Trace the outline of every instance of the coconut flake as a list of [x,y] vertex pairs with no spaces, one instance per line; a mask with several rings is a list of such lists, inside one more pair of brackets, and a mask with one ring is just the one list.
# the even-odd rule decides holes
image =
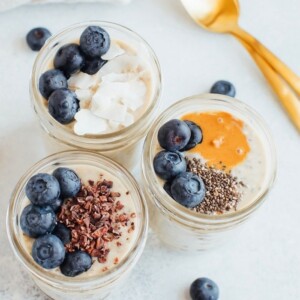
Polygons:
[[127,112],[125,116],[125,118],[123,122],[121,122],[121,126],[122,125],[125,127],[127,127],[134,123],[134,118],[132,114]]
[[122,54],[124,55],[119,56],[114,59],[107,62],[100,70],[97,74],[101,77],[113,73],[138,73],[143,69],[140,58],[139,57],[127,54]]
[[75,89],[89,89],[94,86],[98,84],[99,82],[98,76],[96,74],[94,75],[89,75],[85,73],[81,72],[80,72],[71,76],[68,81],[68,86]]
[[92,134],[100,134],[104,132],[108,129],[108,126],[107,121],[94,115],[89,109],[82,109],[80,110],[75,115],[75,119],[76,121],[74,127],[74,131],[77,135]]
[[76,91],[75,89],[75,93],[77,97],[77,98],[80,102],[80,108],[88,108],[89,105],[91,101],[93,94],[93,92],[89,89],[77,89]]

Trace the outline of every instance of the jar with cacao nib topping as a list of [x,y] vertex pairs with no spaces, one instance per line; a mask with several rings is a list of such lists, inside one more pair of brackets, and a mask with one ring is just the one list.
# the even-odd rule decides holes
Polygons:
[[26,172],[17,184],[12,194],[7,215],[7,234],[14,253],[41,290],[52,299],[104,299],[112,290],[122,282],[131,271],[141,256],[146,242],[148,227],[148,220],[147,207],[141,190],[137,183],[130,173],[120,165],[102,155],[81,151],[65,151],[47,157],[37,163]]
[[211,94],[203,94],[184,99],[174,104],[163,112],[154,123],[146,137],[142,162],[143,168],[143,188],[149,205],[150,225],[163,242],[176,249],[198,251],[205,250],[229,240],[235,228],[246,221],[266,199],[276,175],[276,150],[268,129],[261,117],[249,106],[233,98],[221,95]]
[[49,39],[39,53],[33,67],[30,86],[30,94],[33,105],[43,131],[43,136],[47,152],[51,153],[71,149],[79,149],[95,151],[110,157],[130,169],[134,168],[141,155],[141,148],[142,142],[157,112],[160,103],[161,85],[161,73],[158,60],[154,52],[145,40],[137,34],[129,29],[117,24],[97,21],[91,21],[73,25],[63,30]]

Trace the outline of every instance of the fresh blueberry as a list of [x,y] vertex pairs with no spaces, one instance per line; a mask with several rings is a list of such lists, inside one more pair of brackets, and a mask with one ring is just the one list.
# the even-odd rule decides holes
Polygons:
[[167,122],[159,129],[158,134],[158,140],[161,147],[169,151],[177,151],[185,147],[188,143],[190,139],[191,135],[191,131],[187,124],[186,123],[182,121],[177,119],[174,119]]
[[202,179],[196,175],[190,172],[185,172],[178,175],[173,181],[171,187],[171,192],[173,199],[185,207],[192,208],[196,206],[201,203],[204,199],[206,191],[204,183]]
[[48,108],[49,112],[52,116],[55,119],[62,124],[67,124],[73,121],[74,117],[76,113],[79,109],[79,102],[77,98],[75,93],[69,90],[65,89],[61,89],[59,90],[55,90],[51,95],[49,98],[48,103]]
[[61,47],[56,54],[54,58],[54,67],[64,72],[65,76],[68,78],[73,74],[79,71],[82,67],[84,63],[84,58],[81,51],[80,50],[79,46],[76,44],[68,44]]
[[63,244],[61,240],[56,236],[51,234],[48,234],[41,237],[37,238],[33,244],[32,249],[32,256],[35,262],[41,266],[46,269],[52,269],[61,265],[64,260],[65,256],[65,249]]
[[74,277],[86,271],[90,268],[92,264],[92,260],[91,256],[87,253],[83,251],[77,251],[73,252],[67,253],[64,261],[61,265],[60,268],[61,271],[65,276]]
[[51,94],[54,90],[67,88],[68,86],[67,80],[62,71],[55,69],[51,69],[53,70],[49,70],[42,74],[39,80],[39,90],[43,97],[47,99],[48,99]]
[[157,175],[161,178],[167,180],[169,180],[175,177],[179,174],[186,171],[187,166],[186,161],[183,155],[179,152],[161,151],[161,152],[157,153],[153,161],[154,169]]
[[198,278],[191,284],[190,291],[190,295],[192,299],[193,300],[218,300],[219,298],[219,289],[216,283],[213,281],[207,278]]
[[235,97],[236,93],[236,92],[235,88],[233,84],[227,81],[221,80],[219,81],[217,81],[212,87],[210,91],[211,93],[220,94],[226,95],[231,97]]
[[58,222],[53,231],[52,230],[52,234],[56,236],[62,241],[64,245],[68,244],[71,240],[71,233],[70,229],[63,224],[59,222]]
[[40,27],[36,28],[35,28],[29,31],[26,37],[26,40],[29,47],[34,51],[39,51],[44,45],[46,41],[51,35],[50,31],[48,29]]
[[54,210],[52,211],[57,212],[61,206],[63,202],[64,201],[60,198],[55,199],[49,206]]
[[61,196],[64,200],[64,198],[74,197],[79,192],[81,187],[81,183],[80,179],[76,173],[72,170],[68,168],[64,168],[60,167],[62,168],[58,168],[53,172],[53,176],[58,180],[60,186],[61,192]]
[[59,183],[55,177],[49,174],[45,173],[39,173],[30,178],[26,185],[25,190],[26,195],[31,202],[35,205],[41,206],[50,205],[60,196],[60,188]]
[[195,123],[191,121],[185,120],[184,122],[187,124],[191,131],[191,135],[190,139],[188,143],[181,151],[185,151],[189,150],[193,148],[198,144],[202,142],[203,138],[202,131],[200,127]]
[[164,184],[163,189],[164,187],[164,189],[171,198],[173,198],[172,194],[171,193],[171,186],[172,182],[170,181],[166,181]]
[[97,26],[88,26],[83,32],[80,38],[80,47],[83,53],[88,57],[95,58],[95,57],[99,57],[103,55],[109,50],[110,44],[110,37],[108,33],[102,28]]
[[96,74],[106,63],[107,61],[97,57],[95,58],[86,58],[83,66],[81,70],[84,73],[88,73],[86,74],[92,75]]
[[41,207],[30,204],[24,208],[21,214],[20,221],[20,225],[23,232],[27,235],[34,238],[43,235],[47,233],[51,233],[54,228],[56,224],[56,217],[54,212],[51,207],[47,206],[45,207]]

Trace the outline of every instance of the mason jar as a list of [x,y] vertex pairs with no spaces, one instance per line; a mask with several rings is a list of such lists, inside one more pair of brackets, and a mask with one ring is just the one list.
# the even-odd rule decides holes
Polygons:
[[[81,299],[104,299],[115,288],[120,285],[126,276],[131,272],[142,254],[146,241],[148,229],[148,215],[146,202],[140,188],[135,180],[132,176],[125,168],[111,160],[101,155],[89,152],[79,151],[66,151],[49,156],[43,159],[30,168],[21,178],[17,184],[12,194],[9,205],[7,215],[7,233],[12,248],[15,255],[40,289],[52,299],[64,299],[68,300]],[[38,173],[51,173],[59,166],[73,168],[99,168],[99,172],[104,172],[111,175],[111,178],[118,178],[130,193],[135,209],[136,214],[135,221],[135,233],[130,244],[130,247],[118,264],[99,275],[95,272],[87,277],[89,271],[77,277],[68,277],[63,275],[58,269],[48,270],[43,268],[34,262],[20,226],[20,218],[23,208],[29,202],[25,194],[25,187],[29,179],[34,175]]]
[[[42,129],[47,153],[53,153],[69,149],[78,149],[95,151],[103,154],[122,164],[129,169],[133,169],[141,154],[142,142],[157,112],[160,103],[161,85],[161,72],[158,60],[154,52],[146,41],[136,33],[129,29],[120,25],[108,22],[94,21],[75,24],[65,29],[50,38],[39,52],[33,66],[30,84],[30,92],[32,103]],[[147,62],[150,71],[152,75],[151,86],[151,91],[147,105],[141,116],[131,125],[115,132],[93,135],[76,135],[70,126],[63,125],[56,121],[49,113],[47,107],[47,103],[39,91],[39,78],[45,71],[51,68],[53,59],[59,48],[66,44],[71,43],[78,42],[81,34],[87,27],[92,25],[104,28],[114,39],[122,41],[134,47],[140,51]]]
[[[142,164],[142,172],[143,188],[149,207],[150,225],[155,232],[162,241],[173,248],[183,250],[200,251],[209,249],[221,244],[229,239],[236,228],[248,219],[265,200],[275,179],[276,169],[276,155],[275,146],[268,128],[262,118],[252,108],[240,101],[233,98],[221,95],[209,94],[203,94],[184,99],[174,104],[164,111],[156,120],[152,126],[146,138],[143,151]],[[255,196],[248,201],[240,202],[237,209],[221,214],[207,214],[196,212],[181,205],[171,198],[164,189],[161,181],[155,173],[153,165],[153,161],[154,157],[158,151],[158,145],[157,136],[159,128],[166,122],[172,119],[178,119],[186,114],[194,112],[209,112],[220,111],[228,112],[248,125],[260,139],[266,159],[263,169],[258,169],[257,173],[264,172],[264,179],[259,184],[258,190]]]

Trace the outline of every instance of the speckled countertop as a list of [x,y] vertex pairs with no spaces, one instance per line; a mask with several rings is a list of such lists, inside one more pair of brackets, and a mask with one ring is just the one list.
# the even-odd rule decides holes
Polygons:
[[[300,299],[300,241],[299,236],[300,220],[299,216],[300,206],[300,138],[284,114],[263,78],[242,47],[232,37],[205,32],[193,24],[182,10],[178,0],[136,0],[130,5],[125,7],[96,4],[72,5],[55,5],[24,7],[0,14],[0,69],[1,73],[0,88],[0,191],[0,300],[21,299],[36,300],[45,299],[13,256],[8,243],[5,230],[5,214],[11,191],[21,175],[34,163],[46,155],[43,149],[37,123],[29,101],[28,84],[29,74],[36,54],[30,51],[23,41],[27,31],[38,25],[46,26],[54,32],[70,24],[84,20],[99,19],[121,23],[140,33],[153,47],[161,62],[164,78],[163,108],[185,96],[208,91],[212,83],[219,79],[228,79],[236,85],[238,98],[254,107],[264,117],[271,128],[277,147],[279,164],[277,181],[267,201],[256,214],[236,235],[227,245],[210,252],[191,256],[174,252],[162,246],[151,232],[143,256],[122,288],[115,290],[109,299],[116,300],[142,299],[147,300],[175,300],[188,299],[187,292],[190,283],[199,276],[211,277],[220,285],[221,300],[296,300]],[[241,0],[242,13],[241,24],[261,40],[300,75],[300,41],[295,33],[300,27],[300,2],[296,0],[285,1],[277,0],[253,1]]]

